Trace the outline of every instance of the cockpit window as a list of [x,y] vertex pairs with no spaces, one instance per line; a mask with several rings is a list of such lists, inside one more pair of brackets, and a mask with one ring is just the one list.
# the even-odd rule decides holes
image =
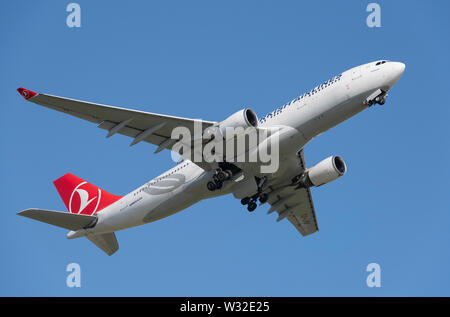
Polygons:
[[375,64],[377,66],[381,64],[383,64],[389,61],[384,60],[382,61],[380,61]]

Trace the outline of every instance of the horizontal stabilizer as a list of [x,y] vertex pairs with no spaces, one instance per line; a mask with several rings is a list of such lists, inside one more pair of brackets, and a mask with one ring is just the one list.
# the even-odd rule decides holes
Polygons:
[[26,217],[43,222],[60,227],[75,231],[81,229],[85,227],[96,220],[97,216],[92,216],[80,214],[76,214],[64,212],[38,209],[27,209],[16,214]]
[[86,237],[98,247],[102,250],[109,255],[113,254],[118,250],[119,246],[114,232],[110,232],[112,233],[98,234],[90,234],[86,236]]

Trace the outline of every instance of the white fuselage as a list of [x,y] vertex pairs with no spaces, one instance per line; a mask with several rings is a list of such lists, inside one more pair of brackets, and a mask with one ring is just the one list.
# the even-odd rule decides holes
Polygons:
[[[282,163],[278,171],[272,175],[277,176],[292,172],[296,167],[296,162],[291,158],[313,138],[367,108],[365,101],[372,94],[379,89],[386,92],[394,85],[404,71],[404,64],[395,62],[388,62],[377,65],[374,61],[348,70],[294,100],[259,120],[259,126],[264,127],[280,126],[289,127],[288,132],[280,135],[280,146],[279,150]],[[188,207],[204,199],[231,193],[233,189],[232,185],[212,192],[207,189],[206,184],[211,178],[211,172],[206,171],[190,161],[185,161],[133,191],[116,202],[97,213],[98,219],[97,224],[92,228],[70,233],[70,238],[92,234],[111,232],[140,225],[167,217]]]

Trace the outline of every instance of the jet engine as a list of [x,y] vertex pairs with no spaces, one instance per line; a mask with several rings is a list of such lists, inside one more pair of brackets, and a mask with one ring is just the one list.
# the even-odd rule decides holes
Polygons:
[[243,128],[245,129],[249,127],[257,127],[258,123],[258,118],[255,112],[251,108],[247,108],[239,111],[235,113],[219,123],[219,130],[223,137],[226,135],[226,128]]
[[292,180],[294,184],[298,184],[300,188],[301,187],[310,187],[314,186],[317,187],[328,183],[337,179],[342,176],[346,173],[346,165],[343,159],[339,156],[334,155],[327,158],[310,168],[307,168],[304,173],[297,176]]

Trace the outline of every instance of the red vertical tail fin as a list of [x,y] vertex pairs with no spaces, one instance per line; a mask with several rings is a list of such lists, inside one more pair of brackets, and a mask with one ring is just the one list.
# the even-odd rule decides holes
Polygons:
[[58,192],[67,208],[70,213],[92,215],[123,197],[114,195],[113,195],[93,185],[70,173],[67,174],[59,178],[53,182]]

